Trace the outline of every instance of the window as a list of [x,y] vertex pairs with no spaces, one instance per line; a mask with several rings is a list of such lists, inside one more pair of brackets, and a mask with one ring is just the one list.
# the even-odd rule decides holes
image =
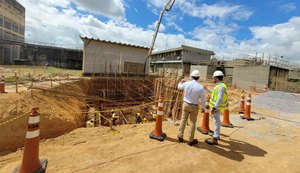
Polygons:
[[24,35],[25,29],[25,27],[20,25],[19,28],[19,34]]
[[18,25],[17,24],[13,22],[11,26],[12,30],[13,31],[18,33]]
[[0,29],[0,40],[4,39],[3,38],[3,31],[4,30]]
[[3,24],[3,17],[4,16],[0,15],[0,25],[2,28]]
[[5,17],[4,20],[4,27],[7,29],[11,30],[11,24],[10,19],[9,19]]
[[6,40],[11,40],[11,33],[6,31],[4,31],[4,34],[3,39]]
[[11,40],[16,41],[18,41],[18,36],[16,34],[12,34],[11,36]]

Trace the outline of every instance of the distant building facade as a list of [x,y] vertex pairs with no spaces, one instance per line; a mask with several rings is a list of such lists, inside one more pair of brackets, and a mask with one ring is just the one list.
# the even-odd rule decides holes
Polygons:
[[[190,73],[191,67],[194,65],[207,65],[210,61],[212,57],[213,55],[214,57],[214,52],[209,50],[201,49],[193,47],[182,45],[181,47],[177,48],[164,50],[152,53],[150,63],[150,68],[151,68],[150,72],[153,74],[159,75],[163,75],[165,73],[171,73],[176,74],[180,76],[185,75],[189,75]],[[195,69],[195,67],[192,68]]]
[[15,59],[16,60],[21,59],[22,56],[23,58],[22,51],[22,43],[24,43],[25,23],[25,8],[19,3],[15,0],[0,0],[0,64],[13,64]]
[[50,66],[57,67],[75,69],[82,69],[82,60],[83,54],[82,50],[76,49],[71,49],[67,48],[50,46],[25,43],[24,43],[22,47],[22,49],[23,55],[21,59],[15,60],[14,59],[14,64],[35,65],[46,65],[46,64]]
[[91,74],[100,75],[116,75],[114,74],[123,75],[142,75],[144,72],[144,66],[149,49],[148,47],[126,44],[97,39],[84,37],[81,38],[84,44],[83,55],[83,75],[93,75]]

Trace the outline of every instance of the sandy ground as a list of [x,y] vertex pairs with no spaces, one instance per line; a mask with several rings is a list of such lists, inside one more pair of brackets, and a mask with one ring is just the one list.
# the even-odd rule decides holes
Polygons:
[[[20,87],[19,93],[10,90],[10,86],[6,91],[9,93],[0,94],[0,122],[4,122],[13,118],[23,115],[22,117],[3,125],[0,125],[0,156],[15,151],[18,147],[22,147],[24,144],[24,136],[26,132],[28,117],[33,107],[39,107],[41,112],[41,124],[40,126],[48,130],[41,130],[41,139],[56,137],[72,130],[83,124],[78,114],[58,113],[46,112],[52,110],[79,111],[86,105],[79,99],[68,97],[63,97],[57,94],[61,91],[69,91],[71,87],[73,92],[77,92],[78,95],[82,94],[80,88],[75,85],[69,85],[65,83],[58,86],[51,92],[34,90],[32,96],[25,86]],[[46,84],[46,82],[35,84],[41,87]]]
[[[168,136],[164,142],[161,142],[149,139],[148,135],[154,129],[154,123],[139,125],[133,125],[117,126],[115,131],[109,131],[106,127],[84,128],[80,128],[62,136],[56,138],[44,140],[40,144],[40,158],[47,158],[49,162],[47,172],[79,172],[83,173],[88,172],[179,172],[252,172],[300,172],[300,168],[298,164],[300,160],[300,151],[299,124],[266,117],[262,117],[258,115],[253,115],[254,121],[245,121],[240,119],[238,115],[231,115],[231,122],[237,127],[233,128],[221,128],[222,136],[218,146],[210,146],[202,141],[208,137],[196,131],[196,137],[201,142],[192,148],[185,143],[178,143],[176,138],[178,127],[165,122],[163,126],[164,131]],[[20,164],[22,153],[21,149],[16,152],[0,157],[0,172],[10,172],[15,166]],[[188,130],[186,130],[186,138]]]

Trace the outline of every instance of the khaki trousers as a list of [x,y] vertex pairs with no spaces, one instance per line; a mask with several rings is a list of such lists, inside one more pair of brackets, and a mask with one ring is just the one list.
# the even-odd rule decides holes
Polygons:
[[199,107],[196,105],[192,105],[185,103],[183,105],[182,115],[182,119],[180,124],[178,137],[183,138],[185,128],[186,124],[186,122],[189,116],[190,116],[190,127],[189,136],[189,140],[191,143],[194,139],[194,135],[196,127],[197,117],[199,111]]

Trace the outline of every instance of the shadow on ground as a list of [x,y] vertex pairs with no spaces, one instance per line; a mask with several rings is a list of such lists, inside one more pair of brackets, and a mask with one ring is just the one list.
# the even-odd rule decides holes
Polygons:
[[[264,157],[267,153],[266,151],[254,145],[247,142],[242,141],[234,139],[227,140],[221,139],[218,145],[209,145],[204,142],[205,141],[201,141],[196,145],[193,146],[200,149],[205,149],[215,153],[223,157],[240,162],[240,161],[244,160],[244,155],[246,155],[256,157]],[[178,140],[173,138],[168,137],[165,139],[171,142],[178,142]],[[187,140],[183,142],[187,143]]]

